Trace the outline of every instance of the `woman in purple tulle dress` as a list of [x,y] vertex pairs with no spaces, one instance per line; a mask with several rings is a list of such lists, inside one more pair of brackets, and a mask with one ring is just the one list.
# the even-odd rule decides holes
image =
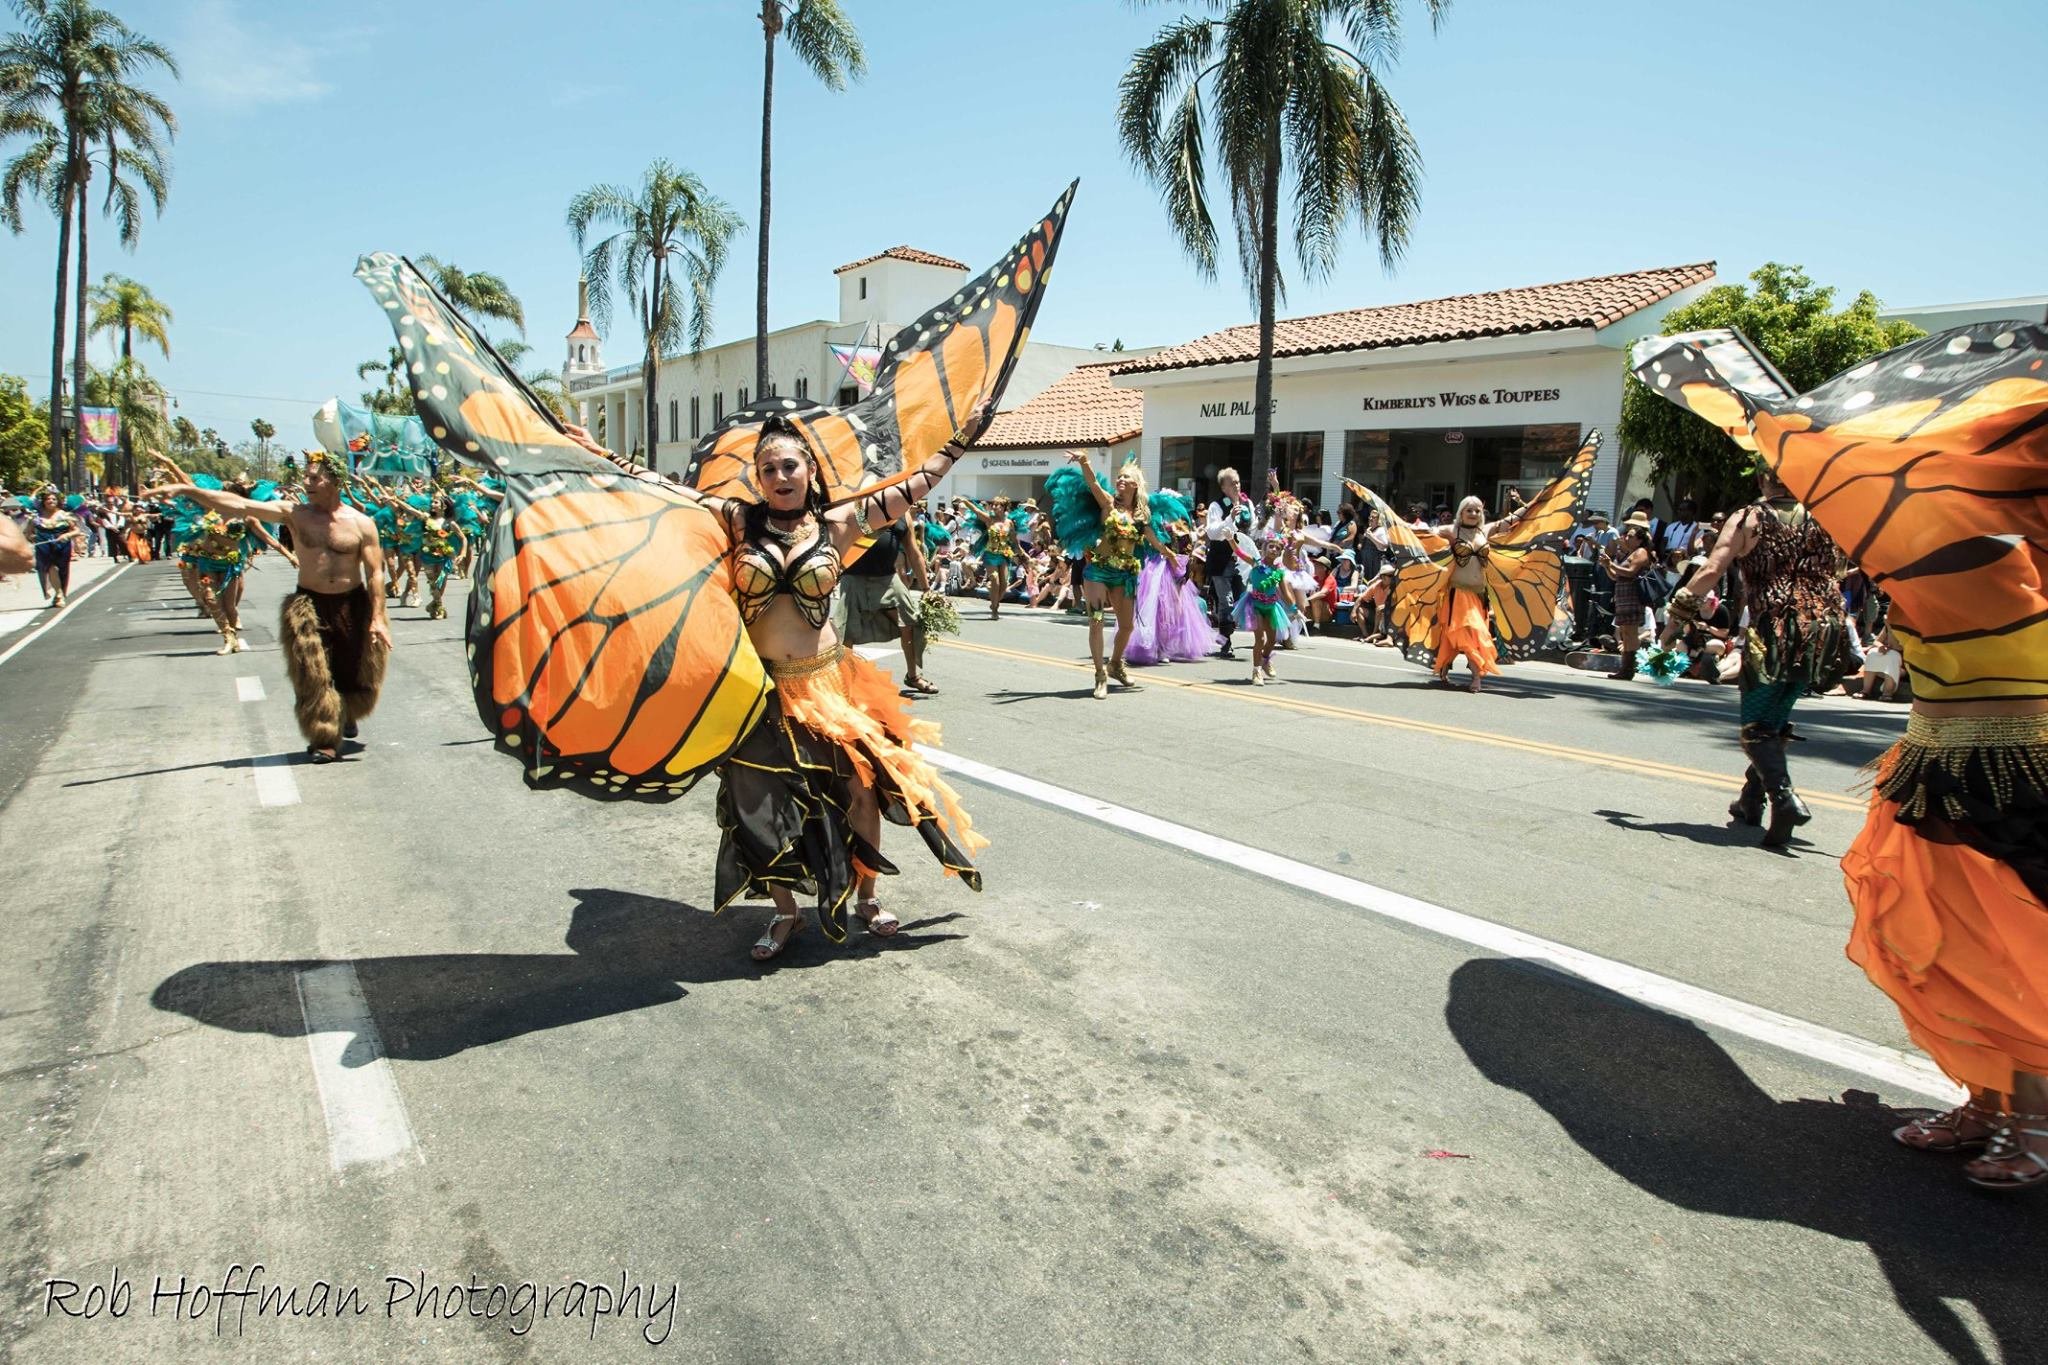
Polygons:
[[1142,567],[1134,604],[1134,626],[1125,657],[1129,663],[1148,665],[1168,661],[1193,662],[1209,657],[1223,648],[1223,637],[1211,625],[1202,596],[1189,579],[1191,532],[1187,522],[1181,520],[1171,527],[1172,554],[1151,554]]

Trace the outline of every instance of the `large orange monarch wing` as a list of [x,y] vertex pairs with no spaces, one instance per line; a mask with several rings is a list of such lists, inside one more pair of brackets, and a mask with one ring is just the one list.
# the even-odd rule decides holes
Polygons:
[[752,459],[763,423],[772,416],[785,416],[804,434],[818,460],[830,502],[885,488],[917,471],[956,434],[969,442],[980,432],[964,430],[973,409],[984,399],[1001,397],[1040,305],[1078,180],[1063,193],[1049,212],[994,265],[898,333],[885,347],[870,396],[844,408],[788,398],[767,399],[735,413],[697,445],[687,481],[708,494],[757,502]]
[[1380,515],[1388,538],[1388,553],[1398,570],[1391,592],[1391,620],[1403,639],[1403,656],[1426,667],[1433,667],[1438,643],[1440,609],[1448,588],[1452,568],[1450,542],[1433,532],[1414,528],[1375,492],[1347,478],[1346,485]]
[[1570,533],[1581,517],[1602,437],[1595,429],[1566,464],[1564,472],[1529,500],[1516,524],[1490,539],[1484,573],[1495,626],[1509,654],[1524,658],[1542,643],[1555,617],[1557,601],[1565,580],[1562,555],[1568,549]]
[[1733,331],[1649,339],[1636,345],[1630,358],[1636,376],[1652,390],[1725,430],[1745,428],[1760,458],[1893,604],[1891,621],[1918,696],[1945,701],[2048,698],[2048,330],[2034,323],[1992,322],[1953,329],[1892,350],[1795,397],[1760,394],[1722,371],[1720,356],[1755,348]]
[[380,253],[362,258],[356,272],[387,314],[399,341],[419,414],[440,447],[461,462],[485,465],[501,476],[505,497],[476,568],[467,621],[469,667],[476,707],[500,749],[521,759],[530,786],[566,785],[596,796],[664,800],[679,796],[731,752],[762,714],[770,684],[729,593],[728,536],[714,516],[676,490],[631,478],[572,441],[488,345],[406,260]]

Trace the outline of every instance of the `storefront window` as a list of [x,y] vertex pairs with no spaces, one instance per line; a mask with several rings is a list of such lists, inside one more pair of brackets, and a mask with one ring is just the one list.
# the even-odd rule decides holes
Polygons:
[[1574,423],[1525,426],[1346,431],[1345,476],[1374,490],[1405,516],[1418,506],[1430,518],[1472,493],[1482,497],[1493,515],[1504,514],[1510,486],[1526,494],[1554,478],[1580,442],[1580,430]]

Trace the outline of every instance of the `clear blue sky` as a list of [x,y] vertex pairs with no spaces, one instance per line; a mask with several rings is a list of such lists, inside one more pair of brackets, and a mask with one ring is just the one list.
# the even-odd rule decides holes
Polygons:
[[[1458,0],[1434,37],[1416,6],[1405,57],[1391,79],[1427,165],[1423,209],[1407,256],[1390,275],[1357,237],[1332,280],[1292,292],[1285,312],[1306,313],[1714,258],[1728,280],[1771,258],[1802,264],[1819,279],[1903,305],[2048,292],[2038,241],[2048,202],[2031,110],[2048,54],[2048,4],[1801,0],[1680,6],[1617,0]],[[143,279],[176,309],[173,361],[155,364],[191,418],[236,440],[262,415],[290,442],[310,442],[309,410],[327,396],[360,392],[353,366],[387,347],[390,332],[350,273],[357,254],[374,248],[428,254],[505,275],[526,304],[537,360],[554,365],[573,315],[577,262],[562,217],[571,194],[596,181],[632,182],[657,154],[692,168],[751,220],[756,200],[761,47],[754,0],[439,1],[107,0],[134,25],[174,47],[185,79],[164,89],[182,115],[170,205],[130,256],[97,221],[92,275],[112,269]],[[1036,336],[1061,343],[1174,343],[1251,316],[1235,271],[1202,283],[1165,231],[1156,195],[1126,168],[1113,135],[1116,82],[1132,51],[1182,8],[1104,0],[847,0],[872,58],[867,83],[833,96],[788,61],[779,63],[772,325],[832,315],[834,265],[902,241],[981,265],[999,253],[1077,175],[1083,183]],[[46,388],[55,223],[43,217],[0,245],[0,366]],[[752,228],[716,296],[719,340],[752,333]],[[606,353],[617,364],[636,344],[623,321]]]

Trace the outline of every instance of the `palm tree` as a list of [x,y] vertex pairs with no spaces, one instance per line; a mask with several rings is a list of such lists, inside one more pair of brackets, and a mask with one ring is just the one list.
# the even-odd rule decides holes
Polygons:
[[483,272],[467,272],[450,263],[446,263],[431,255],[417,257],[415,263],[439,291],[475,325],[486,319],[509,322],[524,336],[523,305],[502,277]]
[[180,415],[171,420],[171,434],[174,447],[181,451],[189,451],[198,447],[201,441],[201,430],[187,417]]
[[375,412],[409,416],[414,410],[410,389],[405,380],[407,362],[403,352],[396,346],[388,347],[386,358],[364,361],[355,368],[359,378],[379,377],[383,388],[366,392],[362,396],[364,406]]
[[[62,472],[61,400],[72,228],[78,224],[77,332],[83,330],[87,272],[85,219],[86,197],[96,153],[110,172],[108,207],[120,216],[123,241],[131,245],[139,228],[139,194],[121,175],[123,164],[132,164],[161,209],[164,182],[163,142],[175,131],[175,119],[161,99],[131,82],[139,73],[158,65],[176,75],[176,63],[165,47],[133,31],[118,17],[86,0],[13,0],[23,28],[0,44],[0,135],[28,137],[31,147],[8,168],[0,187],[0,215],[19,232],[19,193],[31,188],[56,211],[61,225],[52,342],[52,406],[50,425],[53,470]],[[74,334],[74,401],[82,406],[85,374],[84,337]]]
[[[655,464],[658,368],[664,353],[686,343],[694,355],[709,340],[712,318],[711,294],[733,236],[744,221],[693,174],[659,158],[649,165],[637,194],[623,186],[596,185],[573,197],[566,216],[591,285],[591,313],[598,330],[608,333],[611,319],[611,281],[613,274],[641,324],[644,340],[642,367],[649,468]],[[585,250],[590,227],[601,222],[619,230]]]
[[755,394],[767,395],[770,388],[767,356],[772,123],[775,58],[778,35],[786,37],[793,52],[831,91],[842,91],[850,78],[857,80],[866,75],[866,60],[859,36],[849,19],[834,0],[762,0],[760,17],[765,37],[760,192],[758,231],[756,366]]
[[253,435],[257,438],[262,457],[267,460],[268,456],[268,440],[276,435],[276,428],[266,420],[259,417],[251,421],[250,426]]
[[[1272,359],[1276,298],[1284,289],[1277,255],[1283,177],[1291,182],[1294,253],[1305,277],[1323,279],[1334,265],[1342,234],[1353,218],[1376,237],[1382,265],[1390,270],[1403,252],[1419,200],[1420,161],[1413,138],[1382,77],[1399,52],[1401,0],[1207,0],[1211,17],[1186,16],[1162,29],[1151,44],[1136,53],[1120,84],[1119,133],[1128,156],[1162,192],[1171,227],[1206,279],[1216,274],[1217,237],[1208,184],[1207,157],[1217,154],[1236,232],[1238,261],[1259,310],[1259,352],[1255,382],[1253,464],[1270,468]],[[1451,0],[1422,0],[1434,25],[1440,24]]]
[[[135,336],[154,344],[167,359],[169,354],[167,326],[173,319],[172,310],[140,282],[109,272],[92,292],[93,311],[89,322],[94,335],[109,331],[120,335],[122,362],[133,362]],[[132,483],[135,475],[131,423],[124,417],[121,430],[124,479]]]
[[108,473],[106,482],[133,485],[137,482],[132,452],[136,443],[146,448],[162,448],[173,425],[166,420],[167,401],[161,385],[138,360],[126,355],[108,369],[90,371],[85,399],[90,403],[114,407],[119,414],[122,445],[120,470]]

